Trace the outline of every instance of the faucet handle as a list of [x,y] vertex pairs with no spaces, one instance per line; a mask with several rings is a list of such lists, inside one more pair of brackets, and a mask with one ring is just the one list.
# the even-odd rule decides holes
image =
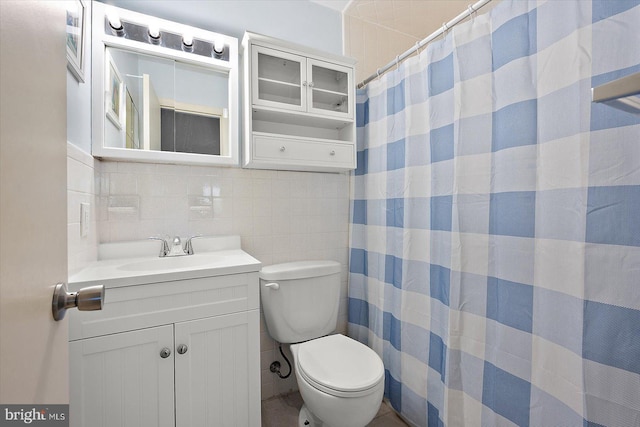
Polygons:
[[185,245],[184,252],[188,255],[193,255],[194,253],[192,242],[193,239],[196,238],[205,237],[201,234],[197,235],[195,235],[189,238],[186,243]]
[[153,236],[155,237],[150,237],[147,239],[152,240],[158,240],[162,242],[162,244],[159,256],[163,257],[167,256],[170,252],[170,248],[168,243],[166,239],[162,237],[157,237]]

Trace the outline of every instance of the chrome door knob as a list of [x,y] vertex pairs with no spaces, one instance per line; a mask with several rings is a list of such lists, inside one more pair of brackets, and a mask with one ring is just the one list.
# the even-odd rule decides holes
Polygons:
[[103,285],[92,286],[83,288],[76,292],[68,292],[66,283],[59,283],[55,286],[52,304],[52,312],[53,316],[56,321],[62,320],[66,314],[66,310],[75,307],[82,311],[87,311],[102,310],[105,290]]
[[283,152],[287,149],[286,148],[285,146],[281,146],[280,149],[281,152]]
[[167,358],[171,355],[171,351],[167,346],[160,351],[160,357],[163,358]]
[[188,348],[188,346],[184,344],[182,344],[178,346],[177,351],[180,354],[185,354],[187,352]]

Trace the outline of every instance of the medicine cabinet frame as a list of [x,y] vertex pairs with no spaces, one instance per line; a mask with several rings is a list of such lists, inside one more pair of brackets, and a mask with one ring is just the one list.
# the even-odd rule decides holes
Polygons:
[[[98,158],[121,161],[222,166],[239,166],[239,101],[238,70],[239,65],[238,40],[233,37],[162,19],[97,2],[93,3],[92,21],[92,155]],[[218,155],[165,151],[143,150],[105,146],[105,120],[113,120],[113,113],[107,118],[107,102],[106,71],[108,56],[107,48],[115,48],[133,53],[172,60],[178,63],[197,66],[228,75],[228,111],[221,126],[228,132],[228,149],[226,155]],[[227,50],[222,58],[209,57],[194,53],[142,42],[107,33],[105,27],[106,19],[115,15],[122,21],[147,27],[153,25],[164,32],[180,35],[190,35],[194,40],[202,40],[211,43],[222,42]]]

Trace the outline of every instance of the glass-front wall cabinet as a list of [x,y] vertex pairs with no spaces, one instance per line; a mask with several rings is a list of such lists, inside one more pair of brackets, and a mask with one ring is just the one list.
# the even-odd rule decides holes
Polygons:
[[348,171],[357,167],[355,143],[356,132],[355,115],[354,60],[343,56],[327,53],[263,35],[247,32],[243,40],[243,56],[245,67],[245,111],[243,166],[249,168],[334,172]]
[[256,79],[253,85],[253,104],[265,106],[346,118],[352,117],[353,113],[350,109],[350,97],[353,92],[352,79],[352,68],[347,67],[264,47],[258,46],[253,50],[253,75]]

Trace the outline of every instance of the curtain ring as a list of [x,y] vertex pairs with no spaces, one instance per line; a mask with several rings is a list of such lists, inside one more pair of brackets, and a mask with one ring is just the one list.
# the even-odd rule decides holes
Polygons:
[[449,28],[447,26],[446,22],[443,22],[442,27],[442,33],[443,37],[446,36],[446,32],[447,32]]
[[415,46],[416,46],[417,57],[418,56],[420,55],[420,41],[417,41]]
[[469,15],[468,16],[469,18],[473,18],[473,13],[476,11],[472,8],[474,7],[470,4],[468,6]]
[[380,69],[379,67],[376,71],[377,78],[379,79],[380,77]]
[[399,55],[397,55],[396,58],[396,72],[399,68]]

